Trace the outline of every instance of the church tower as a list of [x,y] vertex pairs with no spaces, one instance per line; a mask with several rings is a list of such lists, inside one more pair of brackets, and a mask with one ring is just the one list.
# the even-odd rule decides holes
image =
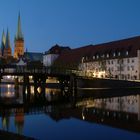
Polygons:
[[20,12],[18,18],[18,23],[17,32],[15,38],[15,45],[14,52],[14,56],[17,60],[18,59],[20,55],[21,57],[24,53],[24,39],[21,28],[21,25]]
[[7,32],[6,39],[5,46],[3,54],[4,57],[7,58],[12,56],[12,54],[10,42],[10,35],[8,30],[7,28]]

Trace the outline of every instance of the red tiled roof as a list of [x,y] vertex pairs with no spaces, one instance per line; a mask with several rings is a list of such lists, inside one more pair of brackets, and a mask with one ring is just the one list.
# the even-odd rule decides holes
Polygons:
[[98,54],[99,56],[103,54],[108,54],[112,55],[115,52],[120,52],[122,56],[123,55],[126,55],[126,50],[129,53],[127,57],[135,57],[137,54],[137,50],[140,49],[140,36],[135,37],[131,38],[115,41],[106,43],[95,45],[90,45],[79,48],[73,49],[61,54],[58,58],[55,63],[57,65],[72,65],[80,63],[82,58],[86,56],[91,59],[93,56]]

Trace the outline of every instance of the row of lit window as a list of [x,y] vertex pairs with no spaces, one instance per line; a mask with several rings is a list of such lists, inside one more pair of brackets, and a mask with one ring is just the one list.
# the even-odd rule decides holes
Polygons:
[[[90,69],[93,71],[100,72],[101,71],[105,71],[103,70],[107,71],[106,70],[110,72],[113,72],[114,71],[114,67],[109,67],[111,68],[106,69],[106,67],[102,68],[90,67],[86,68],[89,70]],[[134,66],[127,66],[127,71],[134,71],[135,70]],[[124,67],[122,66],[118,66],[117,69],[117,71],[124,71]],[[136,72],[137,74],[137,71]]]
[[[124,62],[124,60],[122,59],[118,59],[117,62],[119,64],[123,64]],[[110,64],[114,64],[115,61],[113,60],[108,60],[107,62],[110,66]],[[102,62],[99,61],[98,63],[99,65],[103,65],[106,64],[106,61]],[[127,59],[127,63],[130,63],[130,59]],[[135,61],[136,60],[132,59],[131,62],[134,63]],[[91,64],[90,63],[90,65],[91,65]]]
[[[121,52],[115,53],[114,51],[113,56],[113,57],[120,56],[121,56]],[[101,55],[101,58],[106,58],[104,57],[109,58],[110,56],[109,52],[108,54],[104,55],[106,54]],[[93,56],[93,59],[99,59],[99,55],[95,55],[97,56]],[[129,51],[126,51],[126,55],[127,57],[129,53],[127,52]]]

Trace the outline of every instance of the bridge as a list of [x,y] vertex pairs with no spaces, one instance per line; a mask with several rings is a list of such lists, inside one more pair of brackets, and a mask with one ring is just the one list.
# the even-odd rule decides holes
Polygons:
[[[88,96],[89,92],[97,98],[112,96],[127,96],[128,94],[123,91],[124,89],[122,88],[125,88],[125,91],[128,90],[130,91],[130,89],[126,89],[127,88],[138,88],[134,90],[139,91],[140,87],[140,82],[128,81],[111,79],[95,78],[87,78],[82,76],[78,76],[78,71],[74,70],[67,70],[62,68],[52,67],[45,67],[41,66],[41,67],[30,66],[26,66],[6,65],[1,65],[0,68],[0,80],[5,76],[9,75],[14,76],[15,76],[15,87],[17,90],[20,83],[19,82],[18,76],[22,77],[23,81],[23,97],[25,101],[31,98],[30,96],[31,92],[30,85],[31,85],[29,76],[32,76],[32,80],[33,82],[32,84],[34,87],[35,98],[42,98],[43,96],[43,100],[45,96],[46,80],[49,77],[55,77],[58,79],[60,87],[62,91],[66,91],[64,89],[66,86],[68,89],[68,93],[70,96],[72,95],[76,96],[77,92],[77,89],[88,89],[92,88],[94,89],[93,94],[90,89],[87,94],[87,91],[84,91]],[[107,90],[106,92],[102,90],[95,91],[95,89],[99,89],[100,88],[108,89],[112,88],[123,89],[119,94],[113,91],[111,95]],[[39,95],[38,92],[37,88],[41,88],[41,92]],[[25,93],[27,90],[27,96]]]

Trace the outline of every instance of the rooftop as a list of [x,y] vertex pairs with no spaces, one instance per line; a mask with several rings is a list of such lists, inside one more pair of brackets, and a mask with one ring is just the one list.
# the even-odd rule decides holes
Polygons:
[[140,36],[138,36],[136,37],[131,38],[115,41],[110,42],[101,44],[93,45],[84,46],[79,48],[73,49],[71,50],[61,54],[58,58],[55,63],[57,65],[66,65],[64,64],[71,65],[76,65],[80,63],[83,57],[87,57],[88,62],[89,61],[93,60],[93,56],[97,57],[98,54],[98,57],[102,57],[104,55],[106,58],[107,60],[107,55],[109,55],[111,57],[115,56],[115,58],[118,57],[135,57],[137,54],[137,50],[140,49]]

